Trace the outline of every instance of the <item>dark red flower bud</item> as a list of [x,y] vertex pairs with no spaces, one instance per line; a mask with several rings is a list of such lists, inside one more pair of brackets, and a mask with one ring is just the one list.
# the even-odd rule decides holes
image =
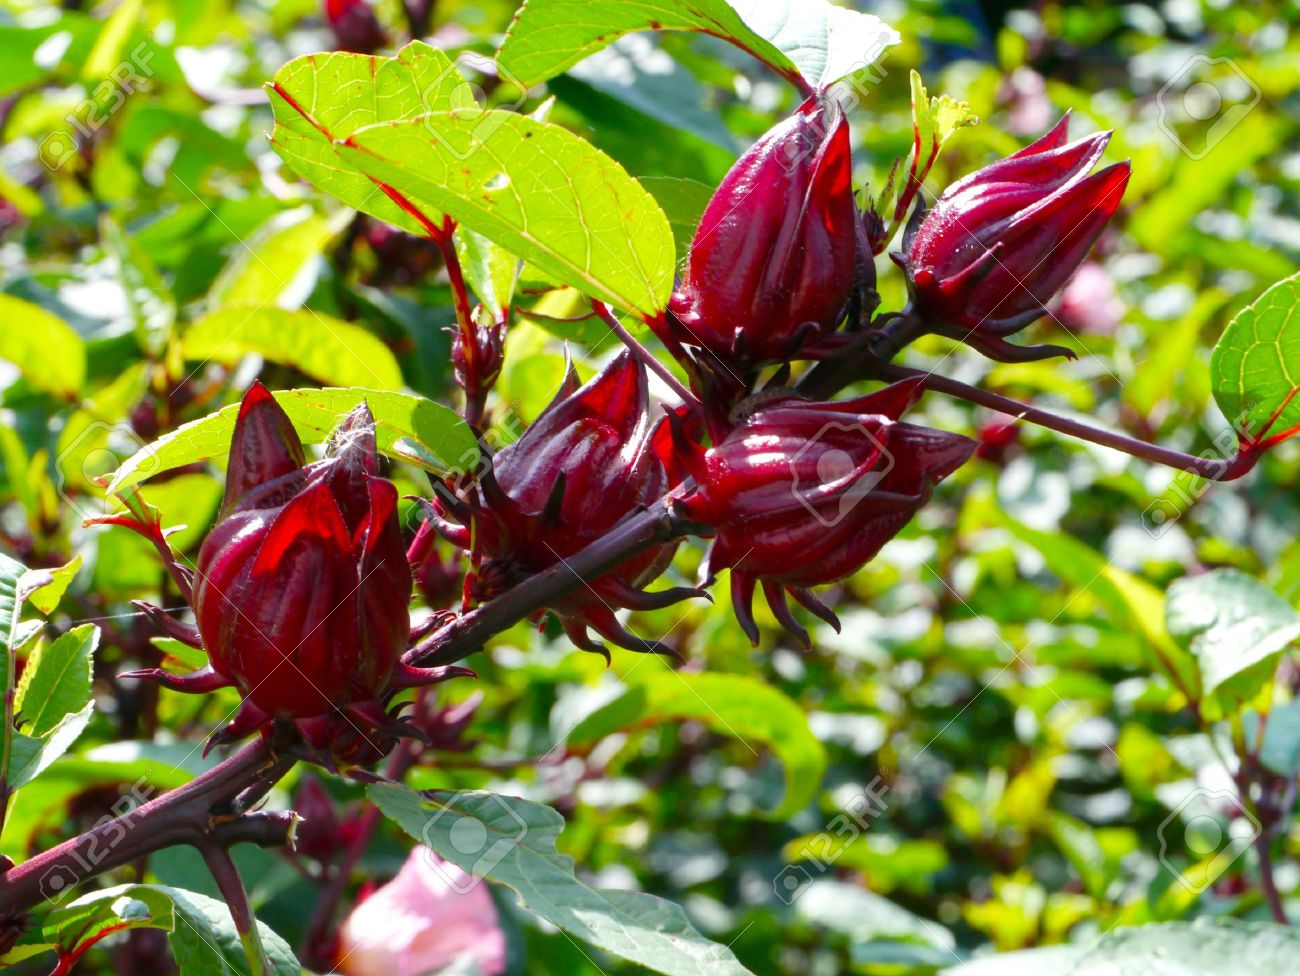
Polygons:
[[[571,367],[559,393],[519,440],[500,451],[464,501],[447,497],[435,499],[439,528],[446,538],[470,551],[473,573],[466,583],[467,599],[487,600],[522,579],[547,568],[597,540],[629,514],[661,498],[668,489],[664,467],[651,446],[652,430],[648,407],[648,383],[644,367],[626,351],[582,387]],[[669,546],[638,554],[550,606],[573,641],[583,649],[602,650],[585,632],[588,626],[615,644],[637,650],[667,651],[624,630],[612,608],[649,609],[674,602],[696,591],[677,589],[649,594],[639,589],[662,573],[672,552]]]
[[485,324],[477,313],[467,330],[458,329],[453,333],[451,356],[457,383],[468,395],[473,396],[492,387],[499,375],[503,361],[505,333],[505,320],[495,321]]
[[392,484],[378,476],[373,420],[364,402],[343,421],[331,441],[325,459],[305,465],[303,448],[288,417],[266,388],[256,383],[245,397],[235,425],[225,496],[219,520],[200,548],[192,602],[199,635],[212,663],[199,671],[180,677],[158,670],[131,673],[182,691],[205,692],[233,684],[245,697],[238,715],[208,743],[239,737],[278,718],[294,719],[311,745],[328,752],[335,731],[379,730],[392,735],[407,730],[385,711],[381,698],[387,691],[465,673],[464,669],[415,669],[398,661],[407,646],[412,579],[397,519],[397,493]]
[[1118,208],[1131,172],[1127,161],[1087,176],[1103,153],[1112,133],[1099,133],[1066,145],[1068,114],[1056,127],[1032,145],[953,184],[905,237],[905,256],[895,258],[908,272],[916,312],[933,330],[966,341],[990,357],[1004,361],[1024,361],[1072,353],[1058,346],[1016,347],[1003,340],[1045,314],[1044,304],[1071,276]]
[[371,54],[388,43],[388,39],[373,10],[366,0],[325,0],[326,17],[337,40],[338,50],[361,54]]
[[684,498],[680,507],[689,516],[717,528],[706,569],[710,576],[730,567],[735,611],[748,636],[757,644],[758,633],[750,611],[755,584],[760,581],[770,606],[780,622],[806,645],[808,638],[789,610],[786,592],[826,621],[835,623],[835,615],[808,592],[808,587],[833,582],[858,570],[898,533],[925,502],[933,486],[966,462],[977,445],[966,437],[897,421],[921,391],[918,382],[906,381],[852,401],[818,403],[786,395],[759,401],[723,441],[691,460],[685,443],[681,451],[693,468],[698,487]]
[[836,329],[844,315],[854,286],[857,261],[858,215],[851,184],[851,156],[848,125],[835,100],[813,96],[793,116],[774,127],[738,160],[712,197],[693,240],[680,290],[672,296],[669,331],[678,343],[704,347],[728,362],[747,364],[790,359]]

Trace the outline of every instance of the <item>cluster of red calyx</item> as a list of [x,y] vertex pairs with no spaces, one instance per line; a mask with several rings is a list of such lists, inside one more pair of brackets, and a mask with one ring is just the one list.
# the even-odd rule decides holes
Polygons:
[[153,669],[123,675],[155,681],[174,690],[201,693],[233,685],[244,697],[232,722],[209,739],[209,746],[270,727],[277,720],[292,722],[323,759],[363,764],[383,756],[396,736],[416,731],[385,707],[395,691],[473,673],[458,667],[419,669],[399,660],[409,644],[412,578],[397,516],[397,490],[378,474],[373,419],[364,402],[346,418],[335,433],[324,459],[307,464],[301,443],[287,415],[265,388],[256,383],[244,398],[235,426],[224,498],[218,519],[199,551],[191,600],[197,628],[168,622],[168,633],[208,652],[210,665],[184,676]]
[[[670,414],[656,444],[684,514],[715,529],[706,575],[729,570],[736,614],[748,635],[758,641],[750,604],[759,583],[776,618],[799,639],[809,639],[790,611],[787,595],[830,623],[836,618],[808,589],[841,579],[861,568],[924,504],[933,486],[966,462],[978,445],[965,437],[899,421],[921,391],[916,383],[898,384],[857,400],[818,403],[784,388],[792,360],[827,359],[843,349],[850,334],[864,329],[877,303],[872,252],[884,250],[882,219],[858,208],[850,181],[852,164],[848,126],[837,104],[818,94],[759,140],[734,166],[707,207],[691,247],[683,280],[655,330],[685,368],[702,403],[702,417],[680,408]],[[1057,347],[1012,347],[1004,338],[1045,313],[1043,304],[1068,279],[1115,212],[1129,175],[1127,163],[1087,176],[1106,148],[1108,133],[1065,144],[1068,118],[1032,146],[957,182],[929,212],[919,205],[897,260],[907,273],[912,303],[904,314],[924,330],[960,338],[992,358],[1026,360],[1065,352]],[[761,367],[779,367],[765,391],[755,394]]]
[[[583,386],[572,367],[554,399],[518,440],[496,453],[489,466],[461,497],[441,492],[433,501],[432,521],[444,537],[469,553],[472,568],[464,584],[465,603],[490,599],[526,577],[557,564],[603,536],[626,516],[661,499],[669,489],[668,475],[653,445],[646,369],[626,351]],[[584,649],[605,652],[588,634],[588,628],[616,645],[635,650],[672,654],[665,645],[648,642],[625,630],[615,615],[616,608],[647,609],[669,605],[699,591],[681,587],[650,593],[642,589],[665,571],[674,547],[667,545],[638,554],[546,608],[558,617],[571,640]]]

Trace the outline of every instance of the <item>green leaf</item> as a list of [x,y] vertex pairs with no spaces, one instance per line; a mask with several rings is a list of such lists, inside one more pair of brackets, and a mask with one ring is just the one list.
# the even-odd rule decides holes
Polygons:
[[475,104],[472,90],[443,52],[417,40],[402,48],[395,57],[371,57],[341,52],[309,55],[292,60],[279,70],[267,88],[276,121],[272,140],[274,148],[298,175],[349,206],[421,237],[442,224],[443,214],[433,209],[416,210],[416,216],[388,196],[379,186],[337,151],[336,141],[347,140],[359,127],[413,118],[430,111]]
[[453,238],[457,255],[466,278],[485,309],[495,313],[503,313],[510,308],[520,267],[519,259],[487,238],[467,228],[457,228]]
[[32,781],[70,748],[88,724],[94,709],[93,701],[87,703],[80,711],[65,715],[42,737],[35,737],[20,733],[13,734],[7,780],[7,785],[12,789],[16,789]]
[[647,30],[680,30],[700,32],[720,37],[766,63],[790,82],[822,89],[867,66],[900,40],[899,35],[876,17],[839,7],[824,0],[648,0],[593,2],[588,0],[527,0],[515,16],[497,57],[502,72],[517,77],[524,88],[551,78],[628,33]]
[[[461,473],[472,469],[478,458],[477,442],[471,429],[450,408],[417,396],[356,388],[278,390],[273,395],[290,418],[304,443],[324,443],[345,414],[365,399],[375,419],[378,449],[390,456],[420,464],[439,474]],[[227,454],[240,405],[234,404],[170,432],[124,461],[106,485],[106,494],[113,495],[165,471]]]
[[0,359],[9,361],[35,386],[56,396],[76,400],[85,381],[86,364],[84,343],[79,335],[59,317],[37,305],[6,294],[0,294],[0,321],[5,325],[0,330]]
[[[1235,316],[1215,346],[1210,361],[1212,390],[1217,404],[1229,420],[1257,435],[1294,389],[1300,385],[1300,314],[1300,277],[1299,273],[1272,286],[1253,303]],[[1300,397],[1285,408],[1271,429],[1276,433],[1300,422]]]
[[945,142],[958,128],[979,124],[980,120],[967,102],[956,100],[945,94],[930,97],[917,70],[911,70],[910,75],[911,105],[913,124],[913,145],[905,167],[901,161],[896,161],[878,198],[872,202],[873,208],[888,219],[901,220],[903,215],[896,213],[896,200],[904,195],[907,187],[923,183]]
[[583,941],[668,976],[752,976],[727,947],[708,941],[693,928],[678,905],[644,893],[592,889],[575,878],[573,859],[556,851],[556,842],[565,820],[551,808],[522,799],[479,791],[417,793],[397,785],[380,784],[368,787],[368,795],[380,810],[417,840],[432,847],[439,856],[470,873],[514,888],[522,906]]
[[233,255],[214,282],[209,296],[212,307],[274,303],[281,299],[312,260],[318,257],[332,238],[343,229],[350,217],[348,210],[330,218],[317,215],[309,208],[304,207],[277,215],[257,230],[249,239],[238,244]]
[[[43,924],[43,938],[70,949],[95,938],[114,926],[161,929],[167,931],[181,976],[249,976],[248,962],[228,907],[221,901],[190,891],[167,886],[126,884],[88,894],[51,912]],[[271,967],[267,976],[300,976],[302,969],[287,943],[263,922],[256,923]]]
[[809,727],[806,714],[797,704],[771,685],[750,676],[718,673],[689,674],[665,672],[639,679],[626,693],[587,716],[571,731],[566,742],[570,748],[588,746],[618,730],[692,720],[701,722],[717,733],[728,735],[746,744],[758,743],[769,747],[784,767],[786,789],[781,805],[769,813],[773,819],[785,819],[804,808],[818,793],[826,765],[825,751]]
[[418,205],[435,207],[555,278],[609,304],[649,317],[666,307],[675,271],[674,243],[669,223],[655,201],[619,164],[570,131],[501,110],[436,112],[414,121],[367,127],[353,134],[343,152],[359,169],[391,186]]
[[713,187],[699,181],[674,177],[642,177],[639,182],[657,201],[667,217],[677,243],[679,259],[683,259],[687,256],[690,244],[714,191]]
[[1244,921],[1223,917],[1203,917],[1191,922],[1176,922],[1115,929],[1077,945],[1058,946],[991,955],[944,971],[944,976],[1040,976],[1044,973],[1059,973],[1074,976],[1230,976],[1271,976],[1294,971],[1294,961],[1300,949],[1300,933],[1281,925]]
[[381,340],[362,327],[309,310],[293,311],[259,305],[225,307],[202,318],[187,329],[182,340],[182,353],[187,361],[216,361],[230,366],[247,354],[257,354],[273,362],[290,366],[318,381],[331,386],[364,386],[386,390],[400,390],[403,385],[400,367],[391,351]]
[[49,644],[42,645],[29,657],[17,692],[16,709],[25,734],[39,738],[47,736],[65,716],[83,709],[91,697],[92,658],[99,641],[99,630],[94,624],[84,624],[69,631]]
[[1246,672],[1253,672],[1249,688],[1242,688],[1234,681],[1234,692],[1246,698],[1270,679],[1282,652],[1300,636],[1300,614],[1268,588],[1235,569],[1219,569],[1199,576],[1180,579],[1168,587],[1166,613],[1169,633],[1192,652],[1198,664],[1205,693],[1212,692]]
[[48,616],[57,607],[68,587],[79,571],[82,565],[82,555],[77,555],[68,563],[60,567],[43,571],[49,576],[49,581],[32,591],[28,598],[32,605],[42,614]]
[[84,64],[81,77],[88,82],[97,82],[110,77],[122,62],[126,45],[137,27],[144,7],[143,0],[123,0],[104,23],[103,28]]

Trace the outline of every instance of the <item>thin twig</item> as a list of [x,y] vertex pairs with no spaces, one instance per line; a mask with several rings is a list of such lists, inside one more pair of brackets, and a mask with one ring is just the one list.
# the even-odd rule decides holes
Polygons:
[[601,302],[593,301],[593,306],[597,314],[633,354],[641,362],[663,380],[682,402],[697,412],[702,411],[702,406],[698,398],[678,380],[668,367],[657,358],[624,327],[609,306]]

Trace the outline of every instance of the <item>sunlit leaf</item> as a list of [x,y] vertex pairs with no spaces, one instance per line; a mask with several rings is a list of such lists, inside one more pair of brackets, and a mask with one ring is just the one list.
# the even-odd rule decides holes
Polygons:
[[851,10],[820,0],[644,0],[528,0],[517,14],[497,56],[502,69],[529,86],[545,81],[628,33],[647,30],[683,30],[713,34],[745,50],[790,80],[821,89],[871,64],[891,45],[899,43],[899,35],[874,16]]
[[0,330],[0,360],[8,360],[34,385],[54,395],[74,400],[81,394],[86,374],[86,364],[84,344],[80,336],[59,317],[35,304],[6,294],[0,294],[0,322],[5,323]]
[[399,203],[336,151],[336,141],[346,140],[357,129],[370,124],[414,118],[425,113],[454,106],[474,106],[472,90],[444,53],[416,40],[400,50],[394,57],[373,57],[341,52],[314,54],[296,58],[280,69],[267,87],[276,121],[272,144],[295,172],[318,188],[352,208],[374,216],[411,233],[423,235],[442,224],[442,214],[432,208],[412,211],[406,202]]
[[368,127],[353,134],[343,154],[352,164],[419,204],[438,208],[474,231],[592,297],[647,316],[664,309],[673,283],[675,260],[672,232],[656,202],[620,165],[568,130],[501,110],[436,112],[415,121]]
[[186,330],[182,343],[183,356],[192,362],[210,360],[230,366],[249,353],[295,369],[316,380],[331,386],[363,386],[385,390],[400,390],[403,385],[401,370],[389,347],[364,328],[311,310],[292,311],[259,305],[225,307],[200,319]]
[[[1263,427],[1300,383],[1300,273],[1271,286],[1259,299],[1235,316],[1215,346],[1210,360],[1211,380],[1215,399],[1225,416],[1253,434],[1261,433]],[[1299,395],[1282,412],[1271,429],[1278,432],[1300,422],[1300,399]]]

